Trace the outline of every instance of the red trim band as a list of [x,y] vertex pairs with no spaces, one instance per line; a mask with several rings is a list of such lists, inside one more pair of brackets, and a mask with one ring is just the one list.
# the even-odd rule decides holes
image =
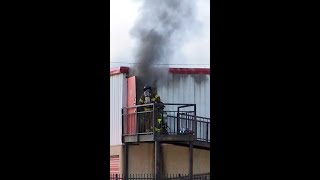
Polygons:
[[169,71],[170,73],[177,74],[206,74],[210,75],[210,68],[170,68]]
[[[169,72],[175,74],[205,74],[210,75],[210,68],[169,68]],[[129,73],[129,67],[125,67],[121,66],[122,67],[111,68],[110,71],[110,76],[122,73]]]
[[124,67],[120,66],[122,67],[112,68],[110,70],[110,76],[122,73],[129,73],[129,68],[128,67]]

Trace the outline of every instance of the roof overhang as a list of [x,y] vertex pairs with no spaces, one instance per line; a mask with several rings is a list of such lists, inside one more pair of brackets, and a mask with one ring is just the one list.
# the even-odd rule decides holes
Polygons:
[[210,68],[169,68],[169,72],[175,74],[205,74],[210,75]]
[[110,68],[110,76],[122,73],[129,73],[129,67],[125,67],[121,66],[122,67]]
[[[210,68],[169,68],[169,72],[173,74],[203,74],[210,75]],[[110,76],[122,73],[129,73],[129,67],[119,66],[121,67],[111,68],[110,71]]]

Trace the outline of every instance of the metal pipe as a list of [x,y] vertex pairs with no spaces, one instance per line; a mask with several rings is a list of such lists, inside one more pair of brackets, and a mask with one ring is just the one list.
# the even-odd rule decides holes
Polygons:
[[[121,118],[122,124],[121,122],[122,126],[122,130],[121,134],[125,134],[126,133],[124,129],[124,120],[123,107],[121,110],[122,115]],[[122,143],[123,141],[123,135],[122,137]]]
[[140,127],[140,117],[139,119],[138,114],[136,114],[136,133],[140,133],[140,129],[139,131]]
[[179,108],[181,108],[190,107],[194,105],[182,105],[184,106],[179,106]]
[[197,140],[197,125],[196,121],[197,123],[196,109],[196,104],[194,104],[194,118],[195,128],[195,132],[194,130],[196,137]]
[[152,118],[153,116],[152,120],[153,118],[152,122],[153,120],[153,134],[155,134],[155,108],[153,104],[153,113]]
[[178,107],[177,118],[177,134],[181,134],[180,133],[179,129],[181,129],[180,126],[180,116],[179,109]]
[[125,107],[123,108],[127,109],[140,107],[150,106],[154,104],[152,103],[148,104],[138,105],[133,106]]
[[209,123],[207,123],[207,128],[206,139],[207,143],[209,139],[208,136],[209,129],[208,128]]
[[170,105],[183,105],[192,106],[196,104],[188,104],[174,103],[154,103],[157,104]]

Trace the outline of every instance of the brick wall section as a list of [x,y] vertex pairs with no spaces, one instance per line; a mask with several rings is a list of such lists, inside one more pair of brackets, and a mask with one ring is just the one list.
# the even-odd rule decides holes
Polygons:
[[120,166],[120,172],[121,174],[124,173],[124,152],[123,154],[124,149],[122,145],[117,145],[119,146],[110,146],[110,156],[114,156],[117,155],[119,156]]

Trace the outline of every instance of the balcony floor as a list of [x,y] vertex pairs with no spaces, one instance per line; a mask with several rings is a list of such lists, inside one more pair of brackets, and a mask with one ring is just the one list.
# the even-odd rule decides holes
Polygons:
[[141,134],[127,135],[123,136],[123,141],[124,143],[133,142],[141,142],[160,141],[176,141],[183,142],[187,141],[187,142],[196,140],[196,136],[194,135],[186,135],[168,134],[156,134],[150,133],[148,134],[145,133]]
[[205,148],[206,149],[210,149],[210,142],[201,141],[197,141],[195,135],[187,135],[167,134],[158,134],[148,133],[150,134],[143,133],[145,134],[141,134],[127,135],[123,136],[123,142],[126,143],[133,143],[148,142],[152,142],[157,141],[169,143],[174,144],[187,145],[192,141],[195,147]]

